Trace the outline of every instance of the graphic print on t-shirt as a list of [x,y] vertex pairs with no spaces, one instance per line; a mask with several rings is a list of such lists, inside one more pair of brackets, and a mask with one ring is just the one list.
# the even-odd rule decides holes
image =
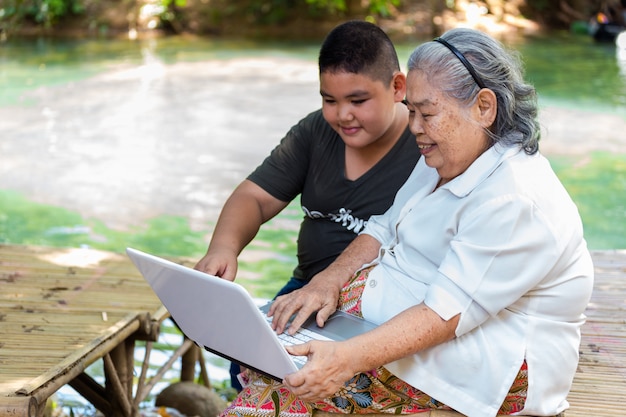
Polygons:
[[302,205],[302,209],[307,217],[314,219],[321,219],[326,218],[336,223],[340,223],[347,230],[353,231],[356,234],[360,233],[367,224],[367,220],[360,219],[352,215],[352,210],[344,208],[341,208],[338,213],[329,213],[325,215],[318,211],[311,211]]

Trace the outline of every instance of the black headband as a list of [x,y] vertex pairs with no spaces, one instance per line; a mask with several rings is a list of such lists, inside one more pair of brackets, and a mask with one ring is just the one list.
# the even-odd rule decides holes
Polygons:
[[466,68],[476,83],[480,88],[486,88],[484,83],[481,78],[480,78],[471,64],[460,51],[450,44],[445,40],[437,36],[433,41],[437,42],[447,47],[461,62]]

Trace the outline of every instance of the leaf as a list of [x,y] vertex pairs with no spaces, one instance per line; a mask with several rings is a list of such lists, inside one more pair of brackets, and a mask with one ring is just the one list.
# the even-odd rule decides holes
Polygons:
[[343,410],[348,410],[350,405],[349,401],[346,398],[342,397],[333,397],[332,400],[335,405],[339,408]]
[[274,417],[279,417],[280,409],[280,399],[278,393],[275,391],[273,391],[271,395],[272,401],[274,405]]
[[365,408],[371,405],[373,401],[373,399],[369,392],[358,392],[352,394],[352,397],[356,403],[359,407]]
[[355,377],[357,379],[355,382],[355,386],[356,388],[362,390],[362,389],[366,389],[371,386],[371,381],[368,377],[368,376],[362,373]]

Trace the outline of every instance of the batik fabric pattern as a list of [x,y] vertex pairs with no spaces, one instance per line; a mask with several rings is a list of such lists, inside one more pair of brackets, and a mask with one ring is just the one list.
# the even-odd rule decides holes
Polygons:
[[[313,410],[342,414],[366,414],[379,413],[407,415],[434,410],[451,410],[451,408],[396,377],[382,366],[374,370],[358,374],[349,381],[334,395],[322,401],[310,403],[300,400],[281,383],[247,369],[240,376],[244,385],[243,389],[227,409],[222,413],[220,417],[312,417]],[[339,298],[339,310],[361,317],[361,295],[371,267],[359,271],[344,287]],[[528,368],[524,362],[498,414],[508,415],[523,410],[528,384]]]

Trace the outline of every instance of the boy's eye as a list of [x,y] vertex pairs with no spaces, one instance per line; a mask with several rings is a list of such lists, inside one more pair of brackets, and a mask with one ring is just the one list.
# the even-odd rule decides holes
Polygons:
[[367,100],[365,99],[361,99],[357,100],[353,100],[352,103],[356,105],[364,104],[363,103]]

